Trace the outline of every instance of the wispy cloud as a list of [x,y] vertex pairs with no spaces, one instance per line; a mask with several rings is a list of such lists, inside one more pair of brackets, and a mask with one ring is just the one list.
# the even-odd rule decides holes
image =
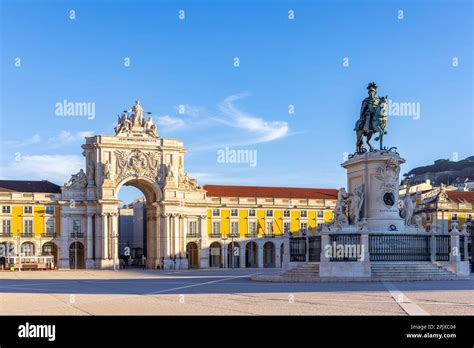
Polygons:
[[84,138],[87,137],[94,135],[94,131],[81,131],[74,133],[72,133],[68,131],[63,130],[57,135],[49,138],[48,143],[48,145],[52,148],[58,148],[75,142],[84,141]]
[[7,146],[18,147],[22,147],[38,143],[41,141],[41,138],[39,134],[35,134],[30,138],[19,140],[7,140],[2,143]]
[[164,116],[158,116],[156,122],[159,128],[158,129],[166,132],[170,132],[175,131],[185,126],[185,121],[179,118],[173,117],[166,115]]
[[241,94],[232,95],[224,99],[224,101],[218,106],[222,113],[229,118],[225,120],[220,120],[224,123],[230,126],[240,128],[254,135],[246,140],[247,144],[248,145],[266,142],[273,141],[286,136],[289,131],[288,123],[283,121],[267,121],[259,117],[256,117],[237,108],[234,103],[238,100],[248,96],[248,93],[239,93]]
[[76,173],[84,164],[84,159],[82,156],[72,155],[24,155],[17,161],[12,161],[1,167],[0,168],[0,176],[4,179],[10,179],[39,180],[43,179],[52,181],[59,184],[62,184],[69,179],[71,174]]

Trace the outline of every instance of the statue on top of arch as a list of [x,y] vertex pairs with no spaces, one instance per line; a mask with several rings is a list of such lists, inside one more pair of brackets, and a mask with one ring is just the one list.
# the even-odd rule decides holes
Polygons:
[[152,137],[157,138],[158,136],[157,128],[153,121],[150,115],[146,121],[144,115],[145,113],[151,115],[151,112],[145,112],[141,105],[140,100],[136,100],[135,105],[129,110],[124,110],[122,114],[118,116],[118,123],[115,128],[116,135],[120,135],[124,134],[128,136],[133,134],[138,131],[139,132],[148,134]]

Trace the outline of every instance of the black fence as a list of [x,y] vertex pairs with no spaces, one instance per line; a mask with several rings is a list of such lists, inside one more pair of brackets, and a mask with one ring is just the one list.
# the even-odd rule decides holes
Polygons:
[[350,261],[357,261],[360,255],[363,251],[361,245],[361,238],[360,234],[342,234],[338,235],[330,235],[330,242],[331,252],[330,261],[341,261],[345,262]]
[[318,262],[320,261],[321,249],[321,236],[311,236],[309,237],[308,238],[308,246],[309,258],[309,262]]
[[369,236],[369,245],[370,261],[430,261],[430,236],[402,235],[384,235],[378,234]]
[[306,238],[304,237],[294,237],[289,239],[290,258],[290,262],[305,262],[306,260]]
[[439,235],[435,237],[436,239],[436,249],[435,260],[438,261],[449,261],[450,250],[451,248],[450,235]]

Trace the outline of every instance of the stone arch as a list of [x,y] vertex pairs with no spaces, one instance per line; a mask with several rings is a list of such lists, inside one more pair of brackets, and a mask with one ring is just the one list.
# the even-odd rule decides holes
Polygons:
[[223,252],[221,243],[216,241],[212,243],[211,243],[209,247],[209,266],[212,267],[222,267],[222,256]]
[[263,259],[264,267],[267,268],[274,268],[276,265],[276,249],[275,245],[272,241],[268,241],[264,244],[263,249]]
[[36,251],[37,247],[36,246],[33,242],[29,241],[25,242],[22,242],[21,245],[21,254],[26,257],[29,256],[35,256]]
[[144,195],[147,203],[150,204],[162,201],[162,193],[160,188],[158,182],[152,180],[146,177],[128,177],[123,179],[123,180],[116,184],[115,191],[115,198],[118,199],[118,195],[122,186],[132,186],[140,190]]
[[186,256],[188,260],[188,267],[191,268],[199,268],[199,247],[197,243],[193,241],[187,243],[186,248]]
[[245,255],[246,261],[245,263],[247,268],[257,268],[258,266],[258,246],[256,242],[254,241],[250,241],[246,243],[245,250]]
[[[233,241],[234,242],[229,242],[227,246],[227,267],[232,268],[239,268],[240,266],[240,261],[241,247],[239,242]],[[232,248],[236,249],[235,251],[237,251],[237,255],[234,254],[234,251]]]
[[54,265],[57,265],[58,263],[58,248],[56,244],[50,241],[45,243],[42,246],[41,254],[44,256],[53,256]]
[[69,264],[70,262],[69,268],[74,269],[81,269],[85,268],[85,250],[84,246],[81,242],[77,241],[75,241],[69,245]]

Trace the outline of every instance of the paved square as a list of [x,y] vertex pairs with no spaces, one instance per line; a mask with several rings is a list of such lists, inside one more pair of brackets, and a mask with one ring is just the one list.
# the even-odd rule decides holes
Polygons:
[[134,270],[109,271],[95,270],[40,272],[0,272],[0,314],[5,315],[417,315],[421,314],[442,315],[474,315],[474,278],[462,281],[432,281],[383,283],[377,282],[325,283],[271,283],[250,281],[250,275],[275,272],[264,270],[219,270],[164,271]]

